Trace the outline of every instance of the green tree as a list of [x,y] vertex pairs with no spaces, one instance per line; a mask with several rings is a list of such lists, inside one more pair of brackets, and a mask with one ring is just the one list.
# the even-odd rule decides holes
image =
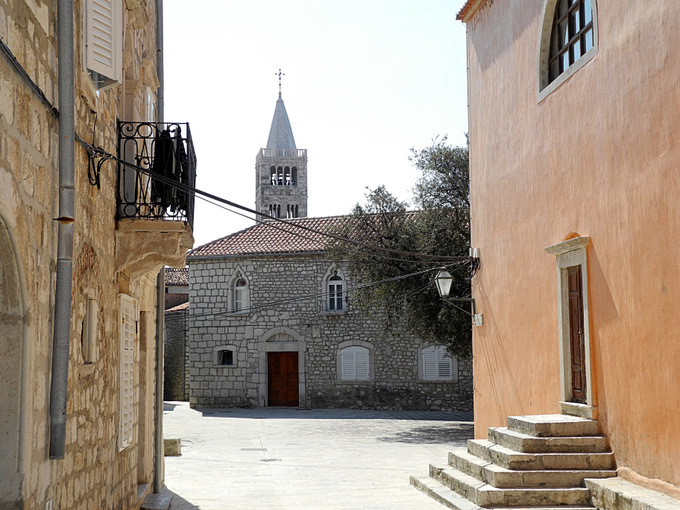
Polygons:
[[[446,345],[451,353],[461,355],[469,354],[471,349],[471,323],[469,303],[443,302],[437,293],[433,280],[439,267],[445,266],[454,277],[451,296],[467,298],[470,294],[469,260],[459,260],[469,255],[469,193],[468,148],[450,146],[444,137],[434,139],[432,145],[421,150],[411,149],[410,160],[421,173],[414,189],[414,211],[409,211],[407,203],[399,201],[382,186],[367,192],[365,205],[356,204],[341,235],[363,242],[361,246],[338,242],[333,243],[331,251],[334,257],[347,263],[354,282],[360,282],[350,297],[353,303],[368,313],[378,310],[385,315],[387,328],[404,327],[427,342]],[[391,280],[378,286],[368,284],[384,280]],[[384,251],[372,249],[368,245],[388,249]]]

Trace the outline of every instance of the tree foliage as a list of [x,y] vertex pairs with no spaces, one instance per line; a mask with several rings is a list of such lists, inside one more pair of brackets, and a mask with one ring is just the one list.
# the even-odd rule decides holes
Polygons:
[[[450,296],[466,297],[470,295],[469,267],[463,263],[445,259],[452,256],[467,256],[469,251],[469,193],[468,148],[450,146],[445,137],[434,139],[432,145],[423,149],[411,149],[410,161],[421,173],[414,189],[415,210],[409,211],[407,203],[399,201],[382,186],[367,192],[365,204],[355,206],[342,234],[372,246],[378,246],[394,250],[390,252],[336,242],[331,249],[334,258],[345,261],[355,282],[361,284],[351,295],[352,302],[368,313],[379,310],[381,315],[386,316],[387,329],[404,328],[429,343],[444,345],[454,354],[465,355],[471,352],[471,319],[468,313],[470,304],[441,301],[433,281],[439,267],[446,266],[454,278]],[[383,284],[369,285],[384,280],[391,280]]]

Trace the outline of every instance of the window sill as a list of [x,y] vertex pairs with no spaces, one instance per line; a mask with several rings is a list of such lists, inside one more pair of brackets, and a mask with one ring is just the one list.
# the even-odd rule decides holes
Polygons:
[[372,384],[374,380],[371,379],[367,380],[336,380],[336,384],[337,383],[341,385],[361,385]]
[[322,316],[332,317],[333,316],[343,316],[347,314],[347,310],[343,310],[341,311],[321,311],[320,314]]
[[427,380],[422,379],[418,382],[429,384],[444,384],[457,383],[458,381],[459,380],[453,379],[447,379]]
[[211,366],[213,367],[211,368],[218,368],[220,369],[225,368],[229,369],[230,368],[236,368],[236,365],[223,365],[215,364]]

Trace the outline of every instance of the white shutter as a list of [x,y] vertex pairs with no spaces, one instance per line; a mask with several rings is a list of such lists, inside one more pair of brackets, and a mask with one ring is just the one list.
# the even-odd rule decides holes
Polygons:
[[355,355],[356,367],[356,379],[364,381],[365,380],[369,380],[369,350],[363,347],[356,347]]
[[341,380],[356,380],[355,352],[352,348],[346,348],[341,351]]
[[106,79],[99,84],[99,88],[115,85],[121,82],[122,74],[122,0],[86,0],[86,22],[85,27],[86,67]]
[[123,449],[132,443],[134,402],[134,353],[137,330],[136,311],[136,303],[134,299],[127,295],[121,293],[120,298],[120,413],[119,440],[119,449]]
[[437,356],[436,347],[428,347],[422,350],[423,368],[423,379],[428,380],[436,380],[438,371],[437,370]]

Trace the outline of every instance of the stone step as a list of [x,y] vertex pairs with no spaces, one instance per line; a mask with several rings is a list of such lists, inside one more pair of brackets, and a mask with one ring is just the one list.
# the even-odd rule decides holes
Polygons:
[[563,488],[572,487],[584,487],[584,478],[603,478],[616,476],[616,470],[511,470],[484,460],[469,453],[465,449],[460,449],[449,452],[449,465],[454,468],[498,488],[543,487]]
[[586,479],[586,486],[590,489],[593,500],[602,510],[680,510],[680,500],[648,488],[642,487],[619,477],[602,480]]
[[603,436],[568,436],[546,437],[537,437],[503,427],[490,427],[488,430],[488,439],[492,442],[513,450],[526,453],[600,453],[607,452],[606,438]]
[[591,502],[589,489],[583,488],[497,488],[461,471],[451,467],[443,467],[430,465],[430,477],[453,490],[473,503],[486,508],[493,507],[512,507],[525,506],[529,507],[544,506],[575,505],[588,506]]
[[607,470],[614,469],[615,465],[613,453],[523,453],[498,445],[487,440],[468,440],[467,444],[469,453],[487,461],[509,469],[518,470]]
[[549,415],[511,416],[507,417],[507,425],[510,430],[537,437],[572,436],[593,436],[598,435],[598,424],[596,420],[591,420],[569,415],[559,414]]
[[594,510],[593,506],[573,506],[571,505],[565,506],[522,507],[502,508],[485,508],[471,502],[437,481],[427,476],[419,476],[421,477],[410,476],[410,483],[413,487],[427,495],[447,508],[455,510]]

